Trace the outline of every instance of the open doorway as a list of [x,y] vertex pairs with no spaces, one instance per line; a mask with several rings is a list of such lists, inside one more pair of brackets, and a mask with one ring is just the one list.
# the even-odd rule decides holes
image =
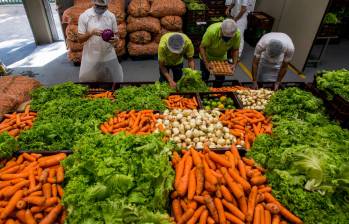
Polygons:
[[348,29],[349,25],[349,0],[331,0],[325,14],[323,20],[316,37],[306,65],[305,72],[310,73],[314,73],[317,71],[326,69],[331,71],[331,69],[335,70],[343,68],[349,69],[349,33]]

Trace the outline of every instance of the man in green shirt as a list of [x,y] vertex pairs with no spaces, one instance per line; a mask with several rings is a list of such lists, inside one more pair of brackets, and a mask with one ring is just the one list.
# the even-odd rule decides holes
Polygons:
[[[191,41],[185,34],[181,33],[170,32],[162,36],[159,44],[158,53],[158,57],[160,73],[160,77],[159,81],[163,82],[164,81],[168,81],[171,87],[176,88],[176,82],[179,81],[182,76],[182,72],[184,57],[188,58],[188,64],[191,69],[195,70],[195,65],[193,57],[194,55],[194,47]],[[172,69],[173,77],[169,74]]]
[[[233,73],[234,74],[238,61],[240,41],[240,32],[237,26],[235,21],[231,19],[226,19],[221,23],[215,23],[208,27],[203,37],[200,47],[200,68],[202,72],[202,77],[204,81],[208,81],[210,74],[210,70],[212,69],[209,64],[210,61],[222,61],[227,60],[227,50],[232,49],[231,53],[233,60],[233,64],[231,65]],[[225,76],[216,76],[215,78],[217,82],[214,86],[220,86],[220,82],[225,80]]]

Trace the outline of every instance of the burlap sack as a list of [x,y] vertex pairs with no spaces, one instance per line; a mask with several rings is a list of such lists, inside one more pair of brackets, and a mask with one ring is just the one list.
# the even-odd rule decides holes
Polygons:
[[132,32],[141,31],[146,31],[154,33],[159,33],[161,28],[160,21],[159,19],[151,17],[136,18],[131,16],[129,16],[127,20],[127,32],[132,33]]
[[161,22],[162,28],[163,26],[166,30],[173,31],[178,31],[182,30],[182,18],[178,16],[166,16],[162,18],[161,17]]
[[131,42],[139,44],[146,44],[151,42],[152,38],[151,33],[150,33],[146,31],[138,31],[131,33],[129,36]]
[[28,77],[22,76],[8,76],[0,78],[0,115],[10,112],[14,110],[21,104],[26,101],[30,100],[30,92],[41,85],[39,81]]
[[71,40],[72,41],[77,42],[78,40],[78,26],[76,25],[68,25],[66,29],[66,33],[67,39]]
[[122,56],[126,54],[126,43],[125,39],[120,39],[118,43],[116,44],[115,49],[117,56]]
[[76,6],[84,8],[89,8],[93,6],[93,4],[91,0],[74,0],[74,6]]
[[69,52],[67,52],[68,58],[69,60],[73,62],[81,62],[82,55],[82,51],[78,52],[67,51]]
[[132,0],[128,6],[128,14],[134,17],[145,17],[149,15],[150,9],[150,5],[148,0]]
[[150,14],[155,17],[162,18],[160,17],[169,16],[180,16],[184,15],[186,11],[186,7],[184,2],[180,0],[154,0],[151,6]]
[[119,23],[118,24],[118,31],[120,38],[124,38],[122,39],[126,38],[127,34],[126,28],[126,24],[125,22],[121,22]]
[[117,21],[120,22],[124,21],[126,16],[125,9],[125,1],[123,0],[110,0],[108,6],[108,10],[112,12],[116,17]]
[[78,52],[83,50],[84,43],[76,42],[72,41],[68,39],[67,40],[67,47],[69,50],[74,52]]
[[82,13],[86,11],[86,8],[81,7],[73,6],[64,11],[62,18],[62,23],[71,24],[77,25],[78,23],[79,17]]
[[158,44],[154,42],[152,42],[148,44],[143,45],[130,42],[128,44],[128,51],[129,55],[134,56],[141,56],[156,55],[158,50]]
[[171,32],[162,27],[160,33],[155,35],[154,36],[154,40],[156,43],[160,43],[161,37],[165,34],[169,32]]

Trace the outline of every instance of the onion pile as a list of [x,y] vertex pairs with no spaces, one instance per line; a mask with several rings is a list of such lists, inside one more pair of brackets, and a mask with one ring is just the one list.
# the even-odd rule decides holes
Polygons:
[[224,127],[219,118],[222,113],[217,110],[213,110],[209,112],[204,110],[180,110],[178,109],[169,111],[167,110],[164,112],[165,118],[157,120],[157,127],[162,126],[166,135],[180,147],[186,148],[190,147],[194,147],[198,149],[202,149],[206,143],[211,148],[222,148],[229,147],[236,142],[236,138],[230,132],[228,127]]
[[251,90],[237,90],[238,96],[243,105],[244,110],[245,109],[252,109],[260,111],[264,110],[266,106],[274,92],[270,90],[261,88],[263,89],[254,90],[250,89]]

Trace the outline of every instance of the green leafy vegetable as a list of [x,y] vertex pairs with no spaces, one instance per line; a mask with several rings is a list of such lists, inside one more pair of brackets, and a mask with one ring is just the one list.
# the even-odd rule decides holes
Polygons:
[[329,12],[331,13],[326,13],[323,23],[326,24],[336,24],[340,23],[340,20],[338,19],[336,14],[334,13]]
[[163,99],[167,98],[169,94],[173,91],[167,83],[158,83],[158,82],[152,85],[144,85],[140,87],[136,87],[132,86],[126,87],[120,89],[115,92],[116,100],[116,108],[122,111],[137,110],[141,110],[148,109],[162,111],[166,110],[166,106]]
[[258,136],[247,156],[253,157],[259,163],[268,169],[269,182],[273,188],[273,192],[280,201],[293,212],[302,218],[304,223],[317,224],[344,223],[349,217],[349,206],[348,202],[349,186],[348,164],[349,160],[349,131],[344,129],[332,122],[324,114],[324,107],[321,101],[307,92],[296,88],[290,88],[275,93],[266,107],[266,112],[273,119],[273,132],[272,136],[264,135]]
[[177,84],[177,87],[180,92],[205,92],[209,91],[209,89],[201,77],[201,72],[196,70],[193,70],[189,68],[184,68],[183,71],[184,74]]
[[331,71],[324,71],[322,75],[317,76],[316,80],[318,88],[326,93],[329,100],[332,100],[334,95],[332,94],[337,94],[344,98],[345,100],[349,101],[349,71],[345,69],[341,69],[343,70]]
[[11,157],[15,151],[19,150],[18,144],[16,140],[7,133],[9,132],[5,132],[5,133],[0,134],[0,159],[6,159]]
[[172,184],[174,177],[174,172],[169,161],[169,157],[173,148],[172,144],[163,143],[161,135],[136,136],[120,134],[115,136],[109,135],[103,135],[99,133],[95,133],[84,136],[80,139],[73,148],[74,153],[63,162],[66,174],[66,180],[65,193],[63,198],[63,202],[69,212],[67,224],[84,223],[152,223],[156,224],[171,223],[166,211],[169,201],[169,194],[172,189]]

